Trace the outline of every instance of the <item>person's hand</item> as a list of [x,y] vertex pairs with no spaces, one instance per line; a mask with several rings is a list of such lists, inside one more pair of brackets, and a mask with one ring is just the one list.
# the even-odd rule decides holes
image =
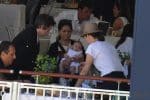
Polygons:
[[81,71],[85,65],[85,62],[81,62],[79,68],[79,72],[81,72]]
[[125,63],[127,65],[131,65],[131,60],[125,60],[124,64]]
[[62,61],[62,64],[65,68],[65,66],[69,66],[71,62],[71,59],[70,58],[66,58],[66,59]]
[[84,60],[84,59],[83,55],[77,55],[73,57],[72,56],[72,61],[79,62],[85,61]]

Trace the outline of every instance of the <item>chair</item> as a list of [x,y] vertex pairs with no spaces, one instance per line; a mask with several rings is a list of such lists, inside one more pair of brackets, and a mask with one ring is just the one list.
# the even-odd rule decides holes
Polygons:
[[26,24],[29,25],[33,25],[36,17],[39,13],[41,6],[41,0],[28,0],[26,6]]
[[4,26],[0,26],[0,41],[7,40],[7,41],[11,41],[12,39],[12,35],[8,27]]
[[98,23],[98,28],[103,31],[104,35],[106,35],[109,25],[109,22],[101,21]]

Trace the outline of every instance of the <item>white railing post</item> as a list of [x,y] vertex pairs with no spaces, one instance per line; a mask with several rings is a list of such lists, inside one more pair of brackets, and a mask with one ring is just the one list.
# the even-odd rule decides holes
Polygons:
[[117,100],[120,100],[119,89],[120,91],[120,83],[122,82],[118,81],[118,93]]
[[40,83],[39,82],[39,75],[34,76],[36,77],[36,84]]
[[13,87],[12,91],[11,100],[17,100],[18,96],[18,82],[13,82],[13,86],[12,89]]

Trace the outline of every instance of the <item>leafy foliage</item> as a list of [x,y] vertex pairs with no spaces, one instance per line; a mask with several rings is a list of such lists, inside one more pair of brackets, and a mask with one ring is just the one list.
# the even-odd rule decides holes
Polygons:
[[130,54],[126,52],[120,52],[118,49],[118,53],[122,63],[123,65],[126,60],[130,60]]
[[[52,57],[50,57],[47,55],[40,54],[37,56],[36,63],[36,68],[35,66],[34,71],[39,72],[39,71],[42,72],[51,72],[51,73],[56,71],[57,67],[57,62],[56,58]],[[38,81],[39,84],[47,84],[52,82],[53,80],[54,79],[44,76],[39,76]]]

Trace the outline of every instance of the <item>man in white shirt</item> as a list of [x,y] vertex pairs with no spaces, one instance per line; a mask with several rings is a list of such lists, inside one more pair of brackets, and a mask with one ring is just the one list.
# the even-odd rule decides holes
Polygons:
[[55,19],[56,23],[57,23],[62,19],[67,19],[72,20],[73,29],[73,31],[74,29],[73,34],[82,34],[81,30],[81,26],[84,22],[89,21],[94,23],[98,23],[99,21],[97,18],[92,15],[92,7],[90,3],[91,2],[89,2],[86,0],[82,0],[78,5],[78,10],[70,10],[61,12]]

